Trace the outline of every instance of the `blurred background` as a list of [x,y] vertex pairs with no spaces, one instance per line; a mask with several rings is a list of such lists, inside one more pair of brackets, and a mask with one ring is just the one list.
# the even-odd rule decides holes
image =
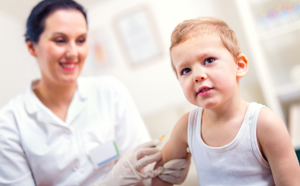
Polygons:
[[[169,54],[170,36],[175,26],[183,20],[204,16],[218,17],[227,22],[236,33],[242,50],[249,60],[249,73],[240,81],[241,97],[250,102],[255,101],[266,105],[280,115],[288,127],[295,149],[299,149],[300,127],[300,64],[299,60],[300,38],[300,1],[294,0],[159,0],[78,0],[88,11],[90,52],[87,58],[85,66],[82,72],[82,76],[96,76],[111,75],[116,77],[127,86],[153,138],[158,138],[167,132],[167,139],[174,125],[179,118],[194,107],[186,101],[178,82],[171,68]],[[0,107],[4,106],[11,98],[22,92],[29,86],[30,82],[40,76],[38,66],[34,58],[29,55],[25,46],[24,37],[26,20],[33,6],[40,1],[37,0],[0,0],[0,42],[0,84],[1,90]],[[197,185],[197,177],[193,163],[186,182],[182,185],[190,186]]]

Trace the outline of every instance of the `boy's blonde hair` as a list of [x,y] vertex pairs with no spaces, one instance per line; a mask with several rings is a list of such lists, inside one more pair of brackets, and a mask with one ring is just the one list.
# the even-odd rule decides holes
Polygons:
[[[172,48],[180,44],[193,37],[195,37],[202,34],[217,34],[219,35],[222,42],[229,52],[233,55],[234,59],[238,59],[239,54],[241,54],[241,51],[238,42],[237,38],[234,32],[227,24],[227,23],[219,19],[210,17],[202,17],[200,18],[186,20],[176,26],[172,33],[171,38],[171,40],[170,53]],[[172,68],[176,75],[177,76],[176,70],[173,63],[172,59],[171,57],[171,62]]]

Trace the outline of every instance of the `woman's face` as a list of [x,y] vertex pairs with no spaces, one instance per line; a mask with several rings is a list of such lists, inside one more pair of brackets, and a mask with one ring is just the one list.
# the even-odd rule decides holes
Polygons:
[[45,31],[41,34],[37,44],[31,44],[31,49],[27,42],[27,45],[31,54],[36,57],[41,71],[42,81],[49,85],[71,85],[75,83],[81,71],[88,52],[87,35],[87,24],[83,14],[79,11],[71,9],[63,10],[57,10],[49,15],[45,20]]

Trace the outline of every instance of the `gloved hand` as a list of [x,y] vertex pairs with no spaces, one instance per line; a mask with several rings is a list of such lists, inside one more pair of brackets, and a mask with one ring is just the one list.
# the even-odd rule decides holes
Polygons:
[[122,156],[120,159],[115,165],[112,170],[108,175],[105,180],[103,180],[91,186],[127,186],[136,184],[142,180],[155,177],[162,173],[164,167],[159,167],[154,170],[149,170],[145,172],[141,173],[142,169],[149,164],[159,161],[162,158],[161,153],[157,148],[151,148],[158,140],[153,140],[143,144],[135,148]]
[[[169,161],[164,164],[164,171],[158,176],[161,180],[174,184],[181,184],[186,178],[189,170],[191,154],[190,153],[189,146],[187,149],[188,154],[186,159],[174,159]],[[144,185],[147,186],[151,186],[152,184],[152,179],[145,179],[147,180],[143,180]],[[154,168],[155,164],[151,164],[146,167],[145,170],[151,170]]]
[[191,154],[189,152],[186,159],[177,159],[171,160],[165,163],[164,166],[163,166],[165,170],[163,171],[161,175],[159,175],[159,178],[164,181],[175,184],[181,184],[186,178],[189,170]]

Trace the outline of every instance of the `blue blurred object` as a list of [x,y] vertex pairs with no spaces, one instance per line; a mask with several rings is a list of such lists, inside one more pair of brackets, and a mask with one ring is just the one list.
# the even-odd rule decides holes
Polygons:
[[300,165],[300,149],[295,149],[296,153],[299,163]]

